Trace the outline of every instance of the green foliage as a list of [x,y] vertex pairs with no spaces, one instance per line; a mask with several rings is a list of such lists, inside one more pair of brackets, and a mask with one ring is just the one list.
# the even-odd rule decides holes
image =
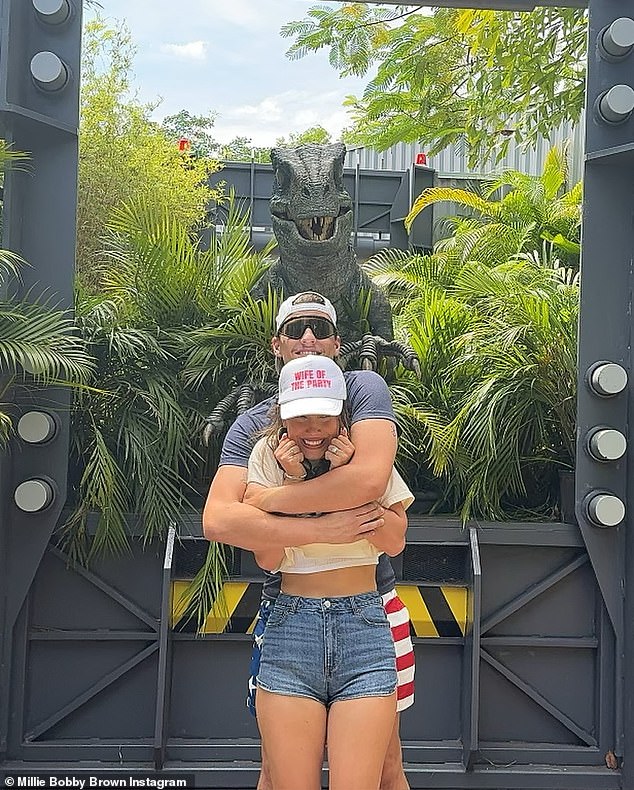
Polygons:
[[[102,291],[98,296],[85,289],[78,289],[76,312],[81,331],[98,363],[91,385],[78,392],[73,412],[72,453],[74,473],[73,510],[65,526],[64,543],[72,558],[85,563],[101,553],[126,551],[129,515],[138,518],[146,541],[164,534],[169,523],[177,520],[181,511],[200,507],[199,495],[208,484],[210,472],[201,443],[202,422],[220,396],[219,389],[211,385],[193,390],[183,374],[190,345],[184,341],[188,334],[208,325],[217,326],[242,309],[246,292],[267,266],[264,254],[251,252],[248,241],[248,218],[230,200],[226,229],[213,239],[209,250],[202,249],[196,235],[171,214],[140,202],[114,209],[104,242]],[[94,538],[89,538],[88,517],[97,510],[98,522]]]
[[276,146],[295,147],[305,144],[317,144],[324,145],[332,142],[329,132],[321,125],[308,128],[308,129],[301,133],[291,133],[288,138],[282,137],[276,139]]
[[476,192],[462,189],[439,187],[426,188],[416,199],[405,221],[408,231],[420,212],[425,208],[436,203],[448,201],[467,209],[471,213],[447,221],[452,235],[440,247],[458,246],[463,260],[502,260],[518,253],[544,249],[552,265],[561,263],[577,267],[580,248],[581,209],[582,190],[580,182],[568,191],[564,191],[568,174],[566,150],[554,147],[548,153],[540,176],[527,175],[515,170],[507,170],[484,187],[484,196]]
[[140,104],[130,93],[130,73],[135,52],[126,26],[110,27],[99,17],[85,26],[83,44],[77,246],[78,274],[85,286],[97,287],[96,268],[105,229],[115,210],[124,203],[143,202],[157,211],[164,211],[188,227],[204,220],[212,192],[207,184],[208,175],[219,167],[211,159],[197,159],[181,154],[174,142],[149,118],[154,106]]
[[237,136],[226,144],[218,144],[218,158],[224,161],[253,161],[257,163],[270,164],[270,147],[255,147],[250,139],[242,136]]
[[561,159],[553,151],[539,179],[508,172],[490,187],[493,191],[506,183],[517,191],[496,202],[464,190],[427,190],[429,200],[453,198],[479,215],[454,222],[453,235],[438,243],[432,255],[415,255],[404,251],[384,250],[365,265],[373,280],[387,291],[393,307],[397,337],[411,344],[420,358],[421,380],[402,372],[392,391],[401,423],[401,460],[415,488],[427,488],[440,494],[439,508],[460,512],[463,517],[503,518],[530,510],[552,515],[556,502],[557,470],[571,467],[574,456],[576,385],[576,337],[578,314],[578,282],[573,269],[560,267],[552,252],[553,240],[544,241],[545,255],[533,246],[546,237],[545,227],[578,240],[581,189],[576,187],[562,196]]
[[181,110],[177,114],[165,117],[162,123],[162,128],[167,137],[176,145],[179,139],[186,138],[191,144],[190,154],[194,157],[205,157],[225,161],[254,161],[260,163],[270,163],[269,148],[259,148],[254,146],[250,138],[237,136],[228,143],[224,144],[215,140],[210,131],[213,127],[217,117],[216,112],[205,116],[192,115],[188,110]]
[[269,292],[267,300],[255,301],[246,292],[232,310],[229,318],[219,326],[207,326],[189,333],[184,340],[189,352],[184,376],[193,387],[199,387],[211,382],[227,391],[246,382],[258,390],[266,390],[269,383],[277,379],[270,343],[273,334],[278,306],[277,295]]
[[196,157],[202,157],[213,158],[218,156],[218,145],[209,130],[213,128],[217,116],[216,112],[205,116],[197,116],[184,109],[173,115],[167,116],[163,119],[161,127],[165,135],[176,145],[181,138],[187,139],[191,146],[190,153]]
[[565,121],[578,121],[583,107],[585,70],[586,16],[581,9],[538,8],[531,12],[515,12],[455,9],[383,8],[363,3],[347,3],[335,8],[324,5],[310,7],[304,19],[283,25],[281,35],[295,39],[287,53],[290,58],[300,58],[323,48],[328,49],[331,66],[342,75],[366,76],[375,71],[361,97],[348,97],[355,125],[346,134],[347,141],[384,149],[398,142],[421,141],[433,153],[459,140],[467,143],[472,165],[482,156],[503,156],[512,138],[527,144],[559,127]]

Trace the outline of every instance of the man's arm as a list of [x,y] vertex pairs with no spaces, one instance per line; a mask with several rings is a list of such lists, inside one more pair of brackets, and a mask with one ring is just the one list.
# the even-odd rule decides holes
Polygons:
[[212,482],[203,513],[203,530],[205,538],[256,552],[270,549],[316,542],[349,543],[364,537],[370,537],[383,526],[383,509],[376,501],[354,509],[330,513],[320,517],[307,519],[272,515],[241,501],[246,489],[247,469],[239,466],[223,465],[218,470]]
[[383,517],[385,522],[384,527],[368,539],[379,551],[383,551],[390,556],[396,556],[402,552],[405,547],[405,536],[407,528],[407,519],[405,509],[401,501],[390,506],[385,512]]
[[[385,492],[393,466],[397,444],[396,424],[386,419],[365,419],[353,424],[350,430],[350,438],[355,448],[355,453],[349,463],[309,481],[251,492],[245,499],[247,503],[270,513],[295,513],[333,511],[352,508],[377,499]],[[318,542],[329,542],[322,537]],[[298,542],[285,545],[303,545]]]

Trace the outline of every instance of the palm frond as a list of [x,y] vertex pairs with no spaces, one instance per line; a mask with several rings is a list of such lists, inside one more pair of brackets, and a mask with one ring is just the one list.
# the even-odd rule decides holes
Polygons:
[[179,601],[176,609],[174,618],[176,622],[186,623],[193,619],[196,620],[198,630],[201,631],[207,617],[214,605],[221,615],[229,616],[228,608],[222,593],[224,580],[228,577],[228,567],[227,556],[233,550],[229,547],[212,541],[208,547],[206,556],[203,564]]

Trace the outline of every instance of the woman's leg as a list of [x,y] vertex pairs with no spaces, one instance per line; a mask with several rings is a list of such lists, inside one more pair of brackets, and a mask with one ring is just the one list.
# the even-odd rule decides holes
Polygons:
[[272,786],[276,790],[320,790],[326,730],[326,709],[320,702],[309,698],[287,696],[266,691],[259,687],[256,694],[257,717]]
[[329,777],[329,790],[378,790],[386,752],[394,729],[396,710],[396,693],[383,697],[379,696],[337,701],[332,704],[328,716],[327,730]]

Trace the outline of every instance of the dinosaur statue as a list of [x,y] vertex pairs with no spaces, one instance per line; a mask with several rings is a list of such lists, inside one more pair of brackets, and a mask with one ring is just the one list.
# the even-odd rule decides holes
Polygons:
[[261,278],[251,294],[257,298],[264,298],[269,287],[286,295],[316,289],[334,304],[339,319],[341,335],[348,340],[359,340],[359,332],[351,320],[351,310],[356,304],[362,288],[372,294],[368,320],[373,333],[388,340],[394,339],[390,306],[384,294],[359,267],[351,241],[353,226],[353,203],[343,184],[343,168],[346,150],[342,142],[331,145],[305,145],[295,148],[273,148],[270,154],[275,178],[270,205],[274,234],[277,240],[280,257]]
[[[339,330],[346,343],[342,350],[343,362],[358,357],[362,367],[376,368],[379,355],[398,358],[410,369],[416,369],[418,361],[412,350],[394,340],[391,309],[386,296],[359,266],[351,241],[353,226],[353,201],[344,186],[344,163],[347,148],[342,142],[329,145],[306,144],[295,148],[283,147],[271,149],[274,184],[270,205],[274,234],[277,240],[280,256],[251,291],[254,298],[264,298],[269,288],[287,295],[316,289],[334,304],[339,320]],[[363,336],[355,319],[355,308],[363,291],[370,296],[367,320],[372,334]]]
[[[419,372],[418,358],[412,349],[394,340],[391,308],[385,295],[359,266],[351,241],[353,226],[353,200],[345,189],[343,179],[346,148],[342,142],[329,145],[306,144],[295,148],[279,147],[271,150],[274,183],[270,206],[274,233],[277,240],[280,257],[263,275],[250,293],[255,298],[265,298],[270,289],[286,296],[305,291],[318,291],[333,303],[337,312],[339,333],[346,341],[341,349],[340,356],[344,367],[357,360],[362,368],[377,369],[380,357],[386,357],[390,367],[397,358],[409,369]],[[241,411],[252,402],[248,393],[248,385],[243,385],[221,401],[207,419],[207,434],[221,430],[228,410],[235,406]],[[359,327],[355,309],[362,295],[369,295],[367,317],[370,333],[363,334]]]

